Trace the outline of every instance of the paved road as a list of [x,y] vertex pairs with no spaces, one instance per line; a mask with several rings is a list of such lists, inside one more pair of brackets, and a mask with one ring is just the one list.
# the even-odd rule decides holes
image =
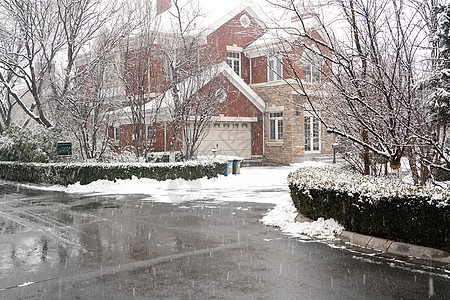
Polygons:
[[0,299],[284,299],[450,299],[450,274],[435,269],[416,266],[392,260],[377,258],[343,249],[336,245],[287,237],[274,228],[264,226],[259,220],[273,206],[268,204],[204,201],[173,204],[152,202],[140,196],[113,196],[109,197],[79,196],[30,190],[0,182]]

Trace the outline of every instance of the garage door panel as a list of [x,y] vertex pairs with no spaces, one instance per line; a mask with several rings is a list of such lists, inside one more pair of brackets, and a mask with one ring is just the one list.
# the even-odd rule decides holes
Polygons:
[[198,151],[198,155],[212,155],[212,149],[218,145],[218,155],[227,155],[238,156],[246,158],[251,158],[251,131],[250,126],[243,126],[240,124],[236,127],[226,127],[222,122],[219,128],[215,127],[210,129],[207,135],[200,145]]

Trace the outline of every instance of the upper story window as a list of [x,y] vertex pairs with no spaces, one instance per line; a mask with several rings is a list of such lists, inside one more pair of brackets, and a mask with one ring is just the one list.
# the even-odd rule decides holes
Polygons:
[[147,128],[147,138],[150,142],[153,138],[154,134],[154,130],[153,125],[148,125]]
[[281,141],[283,138],[283,115],[282,111],[277,113],[270,113],[269,116],[269,139],[275,141]]
[[283,67],[282,62],[279,58],[275,57],[269,57],[268,60],[268,82],[280,81],[283,77]]
[[304,56],[303,75],[304,81],[309,82],[318,82],[320,79],[320,61],[317,54],[312,51],[306,48]]
[[240,53],[236,52],[227,52],[227,63],[234,71],[234,72],[240,76],[241,74],[241,67],[240,60],[241,56]]
[[114,140],[120,140],[120,127],[114,127],[113,132],[113,136]]

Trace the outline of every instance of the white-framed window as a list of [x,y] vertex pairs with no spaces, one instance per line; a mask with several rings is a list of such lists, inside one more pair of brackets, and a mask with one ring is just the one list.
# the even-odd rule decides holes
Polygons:
[[115,66],[113,61],[107,61],[105,67],[104,66],[103,78],[105,83],[114,83],[116,79],[116,73]]
[[148,142],[149,141],[151,141],[153,139],[154,131],[153,125],[147,125],[147,129],[146,130],[147,134],[146,134]]
[[120,127],[114,127],[113,130],[113,136],[114,140],[118,140],[116,141],[120,140]]
[[281,141],[283,138],[283,115],[282,111],[277,113],[269,113],[269,139],[273,141]]
[[280,81],[283,77],[283,68],[282,61],[278,58],[273,56],[268,58],[268,82]]
[[236,52],[232,52],[228,51],[227,54],[227,63],[234,71],[234,72],[240,76],[241,74],[241,57],[240,53]]
[[163,61],[163,79],[169,82],[172,80],[173,76],[173,71],[171,63],[168,58],[165,58]]
[[308,114],[307,113],[304,117],[304,126],[305,148],[305,152],[320,152],[321,144],[320,146],[321,129],[320,122],[318,118]]
[[303,77],[305,82],[318,82],[320,79],[320,61],[318,55],[312,51],[308,49],[305,49],[305,52],[303,56],[304,61],[303,68]]

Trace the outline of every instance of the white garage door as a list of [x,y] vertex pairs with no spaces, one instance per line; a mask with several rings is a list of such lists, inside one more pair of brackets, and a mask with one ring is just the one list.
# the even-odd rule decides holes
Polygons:
[[238,156],[244,158],[251,158],[251,123],[241,122],[214,122],[211,126],[208,134],[199,146],[198,153],[199,156],[211,156],[213,147],[217,147],[217,155],[223,155]]

